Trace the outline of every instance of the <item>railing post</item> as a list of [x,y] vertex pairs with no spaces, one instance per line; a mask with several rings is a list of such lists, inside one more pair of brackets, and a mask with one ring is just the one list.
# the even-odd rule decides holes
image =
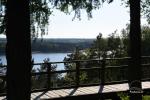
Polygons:
[[80,62],[76,61],[76,87],[78,87],[80,83]]
[[47,63],[47,89],[49,90],[51,87],[51,63]]
[[101,85],[104,85],[105,83],[105,69],[106,63],[105,59],[102,60],[101,71],[101,78],[100,76],[101,80]]
[[34,59],[32,59],[31,64],[31,71],[32,71],[34,64]]

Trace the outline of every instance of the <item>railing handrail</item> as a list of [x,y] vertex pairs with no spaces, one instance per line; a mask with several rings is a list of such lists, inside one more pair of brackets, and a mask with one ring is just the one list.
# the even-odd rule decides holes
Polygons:
[[[63,61],[59,61],[53,62],[55,61],[50,62],[46,62],[52,64],[65,63],[71,63],[75,62],[73,63],[78,62],[82,62],[95,61],[102,61],[104,59],[87,59],[83,60],[77,60]],[[105,60],[119,60],[130,59],[132,57],[123,57],[119,58],[105,58]],[[150,56],[141,56],[141,58],[150,58]],[[43,64],[43,62],[41,63],[35,63],[32,65],[39,65]],[[0,65],[0,67],[7,67],[7,65]]]
[[[57,61],[55,62],[51,61],[53,62],[49,62],[47,63],[53,64],[66,63],[70,63],[83,62],[96,61],[101,61],[105,59],[106,60],[123,60],[127,59],[127,60],[132,58],[130,57],[122,57],[120,58],[110,58],[98,59],[100,58],[95,59],[91,59],[77,60],[63,61]],[[150,58],[150,56],[141,56],[141,58]],[[33,65],[39,65],[44,63],[36,63]]]
[[[85,71],[90,70],[94,69],[92,70],[101,69],[99,70],[100,72],[100,80],[101,80],[100,84],[108,84],[106,83],[105,82],[105,69],[114,68],[122,68],[130,66],[128,65],[118,65],[120,66],[115,65],[111,66],[112,65],[106,65],[106,61],[113,60],[130,60],[131,57],[123,57],[121,58],[112,58],[96,59],[80,60],[63,61],[58,62],[54,62],[38,63],[32,63],[32,67],[34,65],[38,65],[47,64],[47,70],[44,72],[34,72],[34,73],[32,72],[31,76],[42,75],[44,74],[47,75],[47,83],[50,83],[47,85],[47,89],[51,89],[52,88],[50,82],[51,84],[51,74],[60,73],[75,72],[76,72],[76,76],[75,74],[76,80],[76,85],[75,85],[76,87],[81,86],[83,85],[80,85],[80,78],[79,80],[80,71]],[[59,64],[62,63],[75,63],[76,65],[76,69],[68,70],[60,70],[52,71],[51,69],[51,65],[54,64]],[[87,68],[83,68],[79,67],[81,66],[81,63],[86,62],[92,62],[90,61],[98,62],[96,63],[101,65],[97,67]],[[150,63],[146,63],[148,64],[141,64],[141,66],[150,66]],[[143,56],[140,58],[150,58],[150,56]],[[3,75],[0,75],[0,78],[4,78],[7,76]],[[2,65],[2,67],[6,67],[8,65]],[[0,66],[1,68],[1,64]],[[122,82],[124,82],[123,80]]]

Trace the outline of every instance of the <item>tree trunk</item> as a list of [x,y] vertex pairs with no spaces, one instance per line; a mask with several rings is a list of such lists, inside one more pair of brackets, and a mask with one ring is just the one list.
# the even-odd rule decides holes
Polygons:
[[30,100],[30,81],[31,63],[31,54],[30,27],[30,21],[29,4],[29,0],[7,0],[7,4],[6,6],[7,8],[6,12],[7,20],[6,29],[7,43],[6,48],[6,52],[7,66],[8,64],[7,71],[7,100]]
[[[142,100],[142,96],[140,92],[141,88],[141,77],[142,73],[141,68],[141,35],[140,18],[140,0],[129,0],[130,6],[130,54],[129,54],[131,58],[129,68],[129,75],[130,87],[131,91],[130,96],[130,100]],[[133,92],[134,90],[134,94]]]

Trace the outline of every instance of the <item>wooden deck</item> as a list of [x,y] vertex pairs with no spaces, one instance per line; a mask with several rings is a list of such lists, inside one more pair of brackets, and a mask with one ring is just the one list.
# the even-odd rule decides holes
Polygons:
[[[76,88],[66,89],[52,90],[44,92],[40,92],[32,93],[31,96],[31,100],[39,100],[52,99],[56,99],[70,97],[82,96],[95,94],[99,94],[103,93],[101,94],[110,93],[121,92],[125,92],[129,90],[129,88],[128,83],[125,83],[121,84],[108,85],[102,86],[98,86],[82,87]],[[142,82],[142,88],[143,90],[148,89],[150,89],[150,81],[145,81],[147,82]],[[4,100],[7,98],[5,97],[0,97],[0,100]]]

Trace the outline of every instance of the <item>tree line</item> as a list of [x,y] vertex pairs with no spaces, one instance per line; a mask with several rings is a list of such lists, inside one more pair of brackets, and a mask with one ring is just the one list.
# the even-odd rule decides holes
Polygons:
[[[31,43],[32,52],[36,52],[51,53],[55,53],[64,52],[64,53],[73,52],[77,46],[78,47],[81,49],[89,48],[92,44],[95,39],[41,39],[37,38],[36,41],[34,38]],[[2,38],[0,40],[0,54],[5,54],[6,40]]]
[[[101,32],[92,43],[90,41],[91,46],[90,46],[86,48],[80,48],[77,46],[73,51],[73,52],[66,57],[65,56],[64,61],[81,60],[93,59],[112,58],[116,58],[127,57],[129,52],[129,24],[124,30],[123,28],[120,34],[116,31],[115,31],[110,34],[109,34],[107,38],[104,38]],[[57,88],[58,87],[64,86],[75,85],[76,78],[76,74],[77,73],[73,72],[71,73],[59,74],[55,74],[51,75],[51,83],[48,83],[53,87]],[[116,68],[114,69],[107,69],[105,72],[105,82],[110,82],[114,81],[127,80],[128,78],[127,74],[128,70],[127,68],[122,69]],[[80,80],[80,84],[98,83],[102,82],[100,80],[99,74],[100,74],[98,70],[90,70],[88,71],[81,71],[79,76]],[[142,26],[142,43],[141,41],[142,49],[142,56],[149,56],[150,54],[150,27],[145,25],[146,26]],[[39,75],[37,76],[32,76],[31,81],[32,79],[32,90],[36,89],[45,88],[47,87],[47,75]],[[82,63],[80,64],[80,68],[88,68],[101,67],[102,62],[85,62],[87,63]],[[104,63],[108,66],[117,66],[127,64],[127,61],[115,60],[111,60],[113,61],[107,61]],[[37,69],[32,69],[32,72],[46,72],[47,70],[47,64],[49,61],[49,59],[44,59],[43,61],[44,63]],[[75,63],[65,63],[64,65],[64,69],[67,70],[72,70],[76,69],[76,67]],[[149,77],[149,68],[145,68],[147,69],[144,69],[145,75],[142,77]],[[53,64],[51,68],[52,68],[51,71],[56,71],[57,69],[57,64]],[[0,88],[4,90],[4,85],[1,85],[1,87]],[[41,41],[38,41],[34,43],[42,43]],[[145,64],[148,61],[144,61]],[[1,81],[1,84],[4,84],[2,82],[4,81]],[[47,42],[47,44],[48,46],[49,42]],[[44,45],[46,42],[44,43],[43,41]],[[62,43],[61,41],[60,44]]]
[[[76,48],[73,53],[66,55],[68,56],[64,58],[64,61],[83,60],[97,59],[114,58],[128,57],[129,49],[129,25],[127,25],[127,26],[124,30],[123,28],[121,32],[119,35],[117,31],[112,32],[107,38],[103,38],[101,33],[97,36],[96,40],[94,40],[91,46],[91,47],[85,49],[81,49],[77,47]],[[76,73],[74,72],[68,72],[64,74],[56,74],[52,75],[52,77],[51,86],[57,88],[55,87],[68,86],[75,85],[76,83]],[[105,82],[119,81],[128,80],[128,69],[127,67],[125,68],[112,68],[105,70]],[[99,70],[89,70],[87,71],[80,71],[80,77],[79,75],[80,84],[98,83],[102,82],[101,81]],[[150,28],[149,26],[142,26],[142,43],[141,41],[142,49],[142,56],[149,56],[150,54]],[[39,76],[37,77],[32,77],[33,83],[34,83],[33,88],[33,89],[42,87],[46,87],[46,76]],[[80,68],[91,68],[100,67],[102,66],[102,62],[96,61],[92,61],[90,62],[86,62],[80,63]],[[113,66],[128,65],[128,61],[126,60],[110,60],[105,62],[106,66]],[[76,68],[76,64],[74,63],[64,63],[64,69],[67,70],[75,70]],[[149,75],[150,68],[146,67],[143,67],[142,69],[144,73],[143,72],[142,78],[148,78],[150,74]],[[53,65],[51,71],[56,71],[57,67],[57,65]],[[46,70],[46,67],[43,68],[43,64],[40,70],[39,68],[40,73],[41,72]],[[142,63],[148,63],[148,60],[143,60]],[[41,83],[39,85],[39,82],[43,82]]]
[[[92,47],[88,48],[89,49],[82,50],[76,49],[76,51],[68,56],[68,57],[63,60],[66,61],[77,60],[98,59],[113,58],[117,58],[128,57],[129,55],[130,46],[129,42],[129,25],[127,25],[127,26],[124,30],[123,28],[121,32],[119,35],[117,31],[112,32],[107,38],[104,38],[102,37],[102,33],[99,34],[96,39],[93,43]],[[105,72],[105,76],[106,82],[117,81],[124,80],[128,80],[129,76],[125,73],[128,73],[128,69],[127,67],[125,68],[111,68],[106,70]],[[141,55],[144,56],[150,56],[150,33],[150,27],[146,25],[141,27],[142,32],[141,37],[142,38],[141,43]],[[86,72],[84,71],[83,70],[80,74],[80,82],[85,84],[86,83],[100,83],[99,72],[98,70],[91,70]],[[108,66],[115,66],[128,65],[128,60],[110,60],[105,62],[105,64]],[[80,68],[88,68],[101,67],[103,63],[99,62],[86,62],[88,63],[81,64]],[[69,82],[75,81],[75,73],[68,73],[63,79]],[[150,74],[149,75],[150,68],[148,68],[142,67],[142,73],[143,71],[142,78],[148,78]],[[76,65],[74,64],[65,64],[65,69],[69,70],[74,69],[76,69]],[[148,63],[148,60],[144,59],[146,60],[142,60],[142,63]]]
[[[31,36],[30,32],[30,20],[32,25],[31,27],[32,33],[39,33],[39,29],[41,31],[41,35],[45,33],[46,29],[45,30],[45,26],[48,26],[48,16],[51,15],[52,11],[50,11],[54,8],[56,8],[66,13],[69,13],[73,11],[75,12],[75,17],[79,18],[80,20],[81,16],[81,9],[85,9],[89,18],[92,18],[92,11],[95,9],[99,9],[103,3],[107,1],[109,3],[113,2],[113,0],[62,0],[64,1],[58,0],[49,0],[51,1],[43,0],[39,1],[35,0],[33,0],[30,2],[25,0],[19,1],[20,0],[12,1],[1,0],[1,12],[2,20],[0,17],[1,23],[1,33],[6,33],[7,40],[6,55],[8,67],[7,76],[8,76],[7,81],[8,88],[7,89],[7,95],[8,99],[14,99],[18,98],[23,100],[30,99],[30,84],[31,56],[31,45],[30,40]],[[140,8],[146,8],[143,11],[147,12],[145,13],[144,13],[149,20],[149,0],[124,0],[122,1],[127,1],[130,6],[130,25],[131,23],[130,32],[130,36],[131,44],[130,48],[131,48],[130,53],[133,60],[131,63],[131,67],[129,71],[130,76],[134,76],[131,78],[131,82],[135,80],[140,80],[140,75],[138,76],[139,71],[140,73],[140,55],[141,57],[140,50],[140,41],[141,43],[140,36],[141,32],[140,23]],[[139,98],[138,100],[141,100],[141,96],[140,94],[136,96],[129,96],[133,98],[133,99],[130,100],[137,100],[137,99],[134,98]],[[135,86],[139,88],[141,84],[140,83],[138,87],[135,82]],[[31,11],[29,11],[29,6],[31,6]],[[133,71],[136,75],[131,75]],[[53,5],[49,7],[48,4],[49,4]],[[134,40],[135,36],[138,39]],[[6,15],[8,16],[5,16],[5,10],[6,11]],[[141,1],[142,2],[141,7],[140,6]],[[15,12],[13,13],[7,13],[9,12]],[[35,27],[37,27],[37,32],[35,28]],[[21,78],[18,77],[18,73],[19,75]],[[22,8],[20,9],[15,9],[17,8]],[[4,8],[6,5],[6,9]],[[30,19],[30,15],[31,17],[31,21]],[[22,66],[21,70],[20,66]],[[12,83],[14,83],[13,85],[12,87]],[[24,84],[24,88],[22,87]],[[16,90],[15,92],[12,90]],[[16,25],[13,24],[16,23]],[[38,25],[39,27],[36,26]],[[23,44],[21,45],[18,44]],[[30,66],[28,67],[25,66]],[[22,73],[19,72],[21,71]]]

